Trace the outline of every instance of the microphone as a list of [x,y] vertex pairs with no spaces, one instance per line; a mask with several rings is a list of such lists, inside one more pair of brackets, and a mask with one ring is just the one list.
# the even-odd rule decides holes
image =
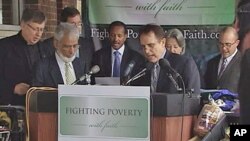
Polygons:
[[[186,92],[185,87],[185,85],[183,79],[179,73],[175,71],[176,70],[172,68],[168,60],[163,58],[159,60],[159,64],[162,69],[168,72],[167,73],[167,74],[169,78],[175,86],[178,91],[182,91],[183,88],[183,90],[184,94]],[[174,78],[173,79],[173,75],[180,79],[182,86],[182,89],[180,88],[178,84]]]
[[146,64],[146,68],[143,69],[138,73],[128,80],[125,84],[126,85],[127,85],[131,82],[145,75],[147,70],[151,70],[151,69],[153,66],[153,64],[149,62],[149,63]]
[[131,60],[128,65],[124,72],[124,76],[123,74],[124,77],[128,77],[131,73],[136,63],[134,60]]
[[94,65],[91,69],[87,74],[85,74],[73,82],[71,85],[74,85],[78,83],[79,82],[83,81],[84,80],[90,75],[98,73],[100,71],[100,67],[98,65]]
[[176,70],[172,68],[168,60],[163,58],[159,60],[159,64],[161,68],[162,68],[168,72],[170,72],[170,73],[175,75],[176,77],[180,77],[180,74],[179,73],[175,71]]
[[98,73],[100,71],[100,67],[98,65],[94,65],[91,69],[87,74],[90,75]]
[[134,60],[131,60],[128,65],[124,72],[124,74],[122,78],[122,85],[126,85],[126,83],[130,78],[131,73],[136,63]]

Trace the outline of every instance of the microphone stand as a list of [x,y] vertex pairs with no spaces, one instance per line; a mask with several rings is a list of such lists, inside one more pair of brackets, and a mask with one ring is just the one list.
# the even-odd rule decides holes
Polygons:
[[[182,91],[182,90],[179,86],[178,84],[173,77],[171,73],[167,73],[168,76],[171,81],[174,85],[178,92]],[[178,79],[178,76],[177,77]]]
[[130,83],[127,83],[130,79],[131,78],[130,75],[128,76],[126,76],[122,78],[122,84],[120,85],[125,86],[130,85]]
[[126,82],[125,85],[127,85],[131,82],[145,75],[146,74],[145,70],[144,72],[138,74],[133,77]]
[[177,75],[177,78],[179,78],[181,82],[183,91],[182,92],[182,100],[181,111],[182,115],[181,124],[181,141],[182,141],[183,135],[183,128],[184,124],[183,126],[184,122],[183,124],[184,116],[184,100],[186,91],[185,84],[182,77],[180,76],[182,75]]
[[181,81],[182,88],[180,88],[178,84],[173,77],[171,73],[167,73],[167,74],[169,78],[172,82],[177,90],[177,91],[182,93],[182,97],[181,110],[181,117],[182,115],[181,122],[181,137],[180,141],[182,141],[183,135],[183,128],[184,124],[183,126],[184,114],[184,102],[186,90],[184,81],[183,80],[183,79],[179,73],[176,73],[176,77]]
[[86,74],[85,76],[87,85],[90,85],[91,83],[91,74]]

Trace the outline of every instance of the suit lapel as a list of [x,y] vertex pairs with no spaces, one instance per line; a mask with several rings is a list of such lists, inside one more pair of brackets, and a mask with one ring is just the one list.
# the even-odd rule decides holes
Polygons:
[[213,66],[211,69],[212,69],[211,73],[212,72],[210,75],[213,79],[214,77],[214,81],[215,83],[217,79],[218,80],[222,77],[219,78],[218,74],[219,68],[219,64],[221,56],[222,55],[218,55],[216,59],[213,63],[214,68]]
[[51,71],[50,72],[51,77],[53,80],[54,84],[64,84],[63,78],[62,77],[61,72],[59,68],[58,64],[56,60],[55,55],[53,55],[50,60],[50,64],[49,66]]
[[124,71],[127,66],[126,65],[128,64],[130,53],[129,54],[130,51],[128,47],[126,46],[125,45],[124,51],[121,62],[120,71],[120,73],[121,77],[124,73]]
[[110,77],[112,72],[112,54],[113,56],[111,49],[111,47],[108,47],[108,49],[106,49],[106,53],[104,53],[104,58],[102,59],[107,60],[103,62],[105,63],[103,64],[106,71],[106,74],[103,75],[108,76]]
[[84,68],[82,68],[82,66],[80,62],[80,59],[79,58],[75,58],[73,62],[72,62],[74,69],[76,77],[76,79],[80,78],[83,74],[84,76],[83,72],[84,74]]
[[219,79],[220,80],[224,80],[222,79],[228,76],[227,74],[231,71],[232,66],[233,67],[235,66],[233,66],[238,59],[241,55],[239,51],[237,51],[237,52],[233,58],[232,59],[227,66]]

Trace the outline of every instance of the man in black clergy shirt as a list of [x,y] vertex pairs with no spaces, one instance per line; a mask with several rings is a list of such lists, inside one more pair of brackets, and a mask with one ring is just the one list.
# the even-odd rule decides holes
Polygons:
[[[186,90],[190,90],[193,89],[195,94],[200,94],[200,77],[199,72],[196,65],[194,61],[191,57],[187,57],[182,55],[173,54],[167,51],[165,47],[165,43],[166,41],[165,37],[165,33],[162,27],[158,25],[152,24],[147,24],[140,29],[139,37],[141,46],[143,50],[145,56],[148,61],[154,64],[150,71],[148,71],[145,77],[147,84],[151,86],[151,92],[177,93],[180,92],[176,88],[174,84],[170,79],[168,75],[170,72],[166,71],[163,67],[159,65],[159,60],[163,58],[167,60],[172,68],[177,72],[178,72],[183,79],[185,86]],[[179,87],[183,88],[182,83],[181,85],[180,79],[176,78],[173,73],[173,77],[179,85]]]
[[20,25],[21,29],[18,34],[8,37],[4,38],[0,40],[0,100],[0,105],[5,105],[9,104],[14,105],[25,105],[25,95],[30,86],[32,79],[33,67],[36,62],[46,57],[47,53],[45,49],[41,48],[39,40],[41,39],[44,29],[46,21],[46,18],[43,12],[38,10],[26,9],[23,12]]

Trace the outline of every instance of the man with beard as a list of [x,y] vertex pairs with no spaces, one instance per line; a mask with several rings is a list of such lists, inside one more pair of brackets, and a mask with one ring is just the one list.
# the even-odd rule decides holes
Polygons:
[[[80,33],[79,41],[78,39],[79,49],[77,50],[76,57],[80,58],[80,60],[82,64],[88,66],[84,68],[86,69],[89,69],[91,64],[92,57],[94,52],[94,45],[91,39],[92,38],[83,37]],[[82,22],[80,13],[77,8],[71,6],[67,6],[69,7],[66,7],[61,11],[60,20],[59,22],[65,22],[73,24],[77,26],[80,32],[81,32],[82,28]],[[55,49],[53,46],[53,37],[49,37],[51,38],[45,39],[42,43],[42,47],[43,47],[49,50],[51,54],[54,54]]]
[[[133,68],[130,76],[134,76],[137,73],[142,69],[143,69],[145,64],[145,60],[143,56],[137,52],[133,50],[126,44],[127,34],[127,28],[125,24],[123,22],[119,21],[115,21],[110,24],[108,29],[109,33],[109,46],[104,47],[96,52],[94,54],[92,62],[92,65],[98,65],[100,68],[100,72],[95,75],[95,76],[102,77],[120,77],[120,80],[121,84],[126,82],[127,81],[124,77],[125,71],[128,66],[132,60],[135,62],[136,66],[134,67]],[[135,84],[137,85],[141,84],[137,82],[139,84]]]
[[16,105],[25,105],[25,95],[31,84],[34,65],[37,61],[41,60],[47,56],[48,56],[47,49],[40,47],[40,40],[44,31],[45,24],[46,22],[46,18],[43,12],[39,10],[31,9],[25,9],[23,12],[20,25],[21,30],[15,35],[1,39],[0,42],[0,101],[0,105],[9,105],[7,104]]
[[[48,58],[45,59],[38,63],[35,70],[35,74],[33,78],[33,86],[41,86],[58,87],[58,84],[64,84],[69,85],[73,83],[77,78],[79,78],[86,73],[85,70],[85,66],[84,66],[80,63],[80,59],[76,57],[76,51],[77,51],[79,47],[78,42],[79,36],[79,32],[78,28],[74,24],[64,23],[60,23],[57,27],[55,31],[53,43],[55,50],[54,54]],[[78,83],[82,84],[85,82],[80,82]]]

